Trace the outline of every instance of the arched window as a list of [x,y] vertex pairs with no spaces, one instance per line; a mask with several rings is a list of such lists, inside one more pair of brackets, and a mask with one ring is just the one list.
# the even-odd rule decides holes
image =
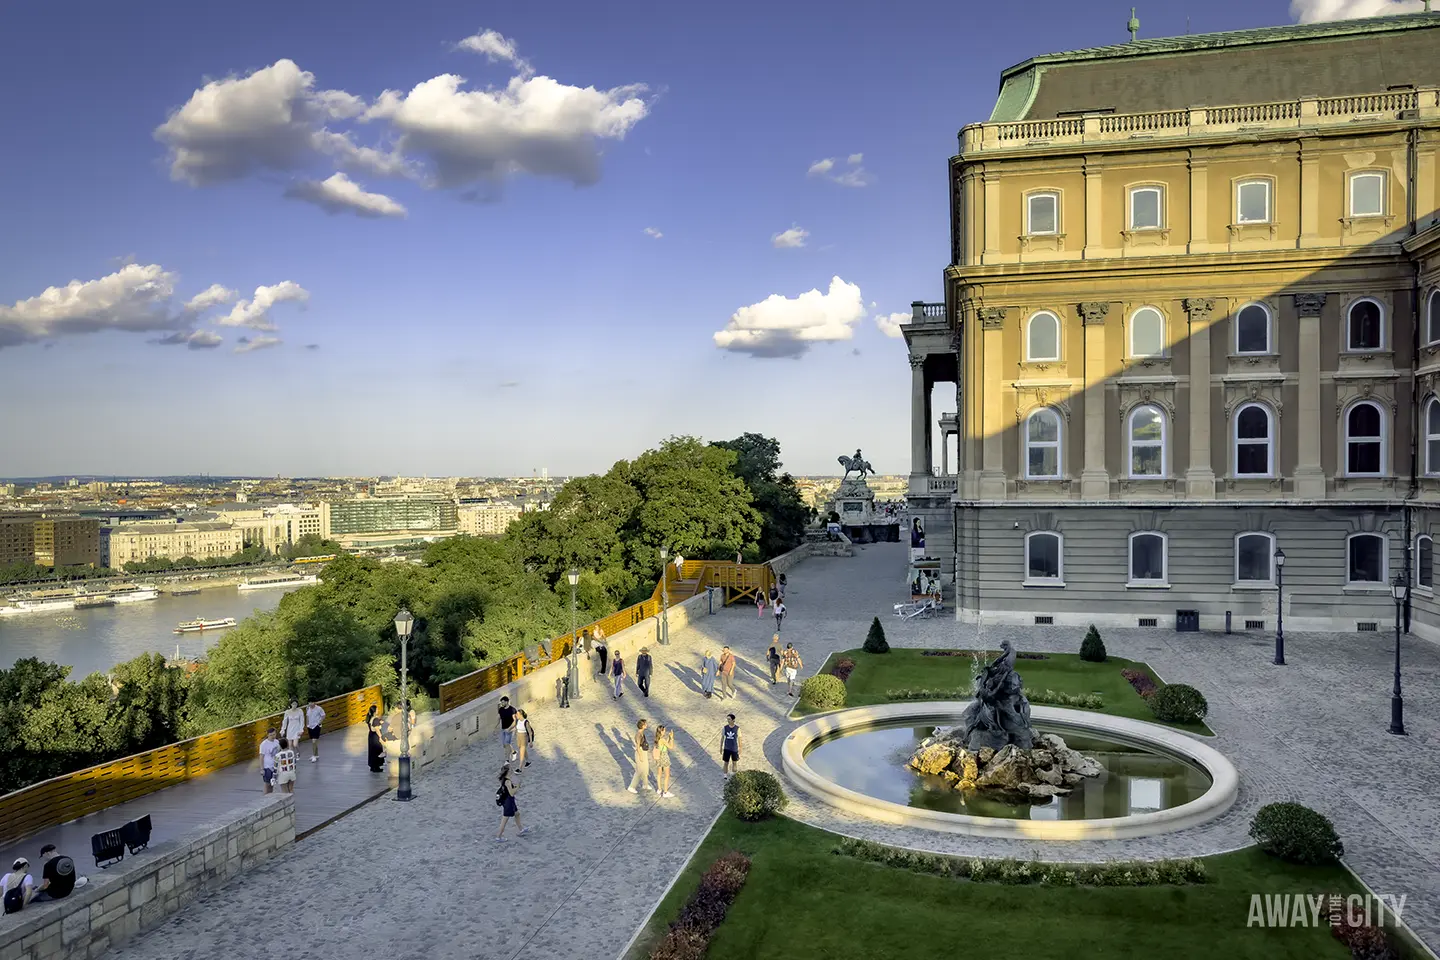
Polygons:
[[1143,307],[1132,315],[1130,324],[1131,340],[1131,356],[1136,357],[1159,357],[1165,354],[1165,324],[1163,315],[1154,307]]
[[1433,589],[1433,541],[1431,536],[1422,534],[1417,536],[1415,546],[1415,563],[1414,582],[1416,586],[1428,589]]
[[1273,557],[1274,553],[1275,539],[1272,534],[1260,532],[1238,534],[1235,540],[1235,582],[1240,583],[1274,583]]
[[1129,221],[1131,230],[1160,229],[1163,223],[1163,191],[1159,185],[1148,185],[1132,188],[1129,192],[1129,202],[1130,210]]
[[1168,582],[1167,535],[1159,532],[1136,532],[1129,536],[1129,581],[1133,584],[1164,584]]
[[1270,206],[1270,198],[1271,182],[1267,179],[1241,181],[1236,184],[1236,223],[1241,224],[1266,223],[1271,221]]
[[1054,192],[1038,192],[1027,195],[1027,234],[1032,236],[1045,235],[1053,235],[1058,233],[1058,194]]
[[1347,581],[1352,584],[1367,583],[1384,584],[1387,580],[1387,544],[1384,535],[1369,533],[1353,534],[1347,538],[1347,558],[1348,564]]
[[1372,351],[1381,349],[1383,342],[1383,314],[1380,306],[1375,300],[1366,299],[1356,301],[1349,309],[1347,317],[1347,339],[1348,349],[1352,351]]
[[1026,360],[1031,361],[1057,361],[1059,357],[1059,320],[1055,315],[1048,312],[1040,312],[1031,317],[1027,326],[1027,339]]
[[1384,172],[1361,172],[1350,175],[1350,216],[1355,218],[1371,216],[1383,216],[1385,211],[1385,194],[1386,180]]
[[1347,411],[1345,424],[1346,472],[1352,476],[1380,476],[1383,470],[1384,424],[1383,412],[1378,404],[1370,401],[1362,401],[1355,404]]
[[1432,476],[1440,475],[1440,400],[1432,396],[1425,405],[1425,417],[1423,427],[1425,442],[1425,473]]
[[1164,477],[1166,473],[1165,417],[1159,408],[1151,405],[1142,405],[1134,409],[1128,418],[1129,462],[1129,476],[1134,477]]
[[1026,422],[1025,435],[1025,476],[1031,479],[1058,479],[1061,474],[1061,454],[1060,418],[1057,412],[1049,408],[1040,408],[1031,413]]
[[1063,584],[1063,538],[1059,533],[1044,531],[1028,533],[1025,539],[1026,565],[1026,582],[1050,584]]
[[1235,475],[1239,477],[1269,477],[1273,470],[1273,440],[1272,417],[1268,407],[1257,403],[1245,403],[1235,413]]
[[1271,352],[1270,343],[1270,312],[1265,306],[1258,304],[1248,304],[1240,309],[1235,318],[1236,338],[1236,351],[1240,354],[1267,354]]
[[1431,292],[1427,302],[1426,337],[1426,343],[1432,343],[1440,342],[1440,289]]

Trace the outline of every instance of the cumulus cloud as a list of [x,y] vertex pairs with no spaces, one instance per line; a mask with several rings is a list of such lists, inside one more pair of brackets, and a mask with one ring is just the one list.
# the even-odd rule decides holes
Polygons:
[[715,345],[722,349],[765,358],[800,358],[813,343],[850,340],[853,335],[853,326],[865,317],[866,310],[860,288],[835,275],[825,293],[815,288],[792,299],[776,294],[756,303],[741,308],[734,313],[724,329],[714,334]]
[[192,350],[212,349],[219,346],[224,341],[220,335],[211,331],[193,330],[191,331],[177,331],[151,342],[161,345],[183,345]]
[[237,291],[229,289],[220,284],[213,284],[186,302],[183,307],[184,312],[197,316],[216,306],[230,302],[237,295]]
[[337,172],[323,181],[305,180],[290,186],[286,191],[286,196],[312,203],[331,213],[349,212],[366,218],[391,217],[403,218],[408,213],[403,205],[384,194],[367,192],[342,172]]
[[644,234],[658,240],[664,236],[660,230],[654,227],[645,227],[643,231]]
[[838,158],[825,158],[815,162],[807,169],[807,176],[820,178],[847,187],[864,187],[874,182],[874,177],[862,165],[863,153],[853,153],[846,157],[843,164]]
[[875,317],[875,322],[879,330],[888,337],[895,338],[903,338],[902,325],[907,323],[912,319],[912,315],[908,313],[893,313],[886,315],[882,314]]
[[796,225],[772,236],[772,245],[778,249],[797,248],[804,247],[810,232]]
[[284,341],[277,337],[263,335],[252,338],[246,337],[239,337],[233,353],[242,354],[278,346]]
[[1385,16],[1422,12],[1425,8],[1424,0],[1291,0],[1290,13],[1298,22],[1303,23]]
[[[649,112],[645,84],[633,84],[607,89],[571,85],[535,72],[512,41],[488,29],[458,42],[457,47],[509,65],[516,71],[505,86],[467,90],[464,77],[448,73],[418,83],[407,92],[387,89],[371,101],[343,90],[318,89],[315,76],[286,58],[249,74],[206,82],[153,133],[168,150],[172,179],[203,187],[269,172],[308,172],[320,166],[413,181],[426,188],[455,188],[465,196],[497,196],[511,177],[528,174],[587,186],[600,180],[603,143],[623,139]],[[401,203],[382,194],[368,194],[340,173],[323,180],[307,178],[287,192],[325,208],[386,217],[403,215]],[[363,144],[345,124],[362,125],[376,133],[372,142]]]
[[[261,285],[256,288],[252,298],[238,301],[229,313],[215,321],[222,326],[245,327],[266,333],[277,329],[269,317],[270,310],[277,304],[284,302],[306,303],[310,293],[293,281],[288,280],[272,286]],[[249,343],[274,338],[259,337]]]

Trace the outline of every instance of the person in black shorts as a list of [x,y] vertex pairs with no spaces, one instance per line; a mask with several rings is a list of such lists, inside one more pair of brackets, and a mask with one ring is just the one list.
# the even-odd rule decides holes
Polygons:
[[741,740],[739,728],[734,714],[728,714],[726,723],[722,729],[721,739],[722,749],[722,762],[725,778],[738,771],[738,766],[740,758]]
[[70,894],[76,887],[85,885],[89,882],[87,877],[77,875],[73,860],[67,856],[60,855],[54,844],[46,844],[41,849],[40,853],[42,860],[42,876],[39,892],[34,899],[38,901],[62,899]]

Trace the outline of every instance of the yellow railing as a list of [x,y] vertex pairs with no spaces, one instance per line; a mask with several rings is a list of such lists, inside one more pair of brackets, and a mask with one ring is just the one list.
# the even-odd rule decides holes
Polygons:
[[[280,726],[280,713],[180,742],[76,771],[0,796],[0,847],[53,827],[256,757],[268,728]],[[326,712],[321,730],[331,733],[365,720],[371,705],[381,707],[381,688],[376,685],[319,702]]]

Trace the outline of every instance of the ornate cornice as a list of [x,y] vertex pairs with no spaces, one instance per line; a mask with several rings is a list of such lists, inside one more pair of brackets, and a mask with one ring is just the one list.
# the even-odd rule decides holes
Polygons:
[[1088,301],[1077,304],[1084,325],[1102,325],[1105,321],[1110,308],[1110,303],[1101,301]]
[[1007,308],[1001,307],[988,307],[980,309],[980,317],[983,330],[995,330],[1001,328],[1006,317]]
[[1294,295],[1295,304],[1298,315],[1302,317],[1320,317],[1328,295],[1321,293],[1300,293]]
[[1181,302],[1184,308],[1192,322],[1207,320],[1214,310],[1215,298],[1186,298]]

